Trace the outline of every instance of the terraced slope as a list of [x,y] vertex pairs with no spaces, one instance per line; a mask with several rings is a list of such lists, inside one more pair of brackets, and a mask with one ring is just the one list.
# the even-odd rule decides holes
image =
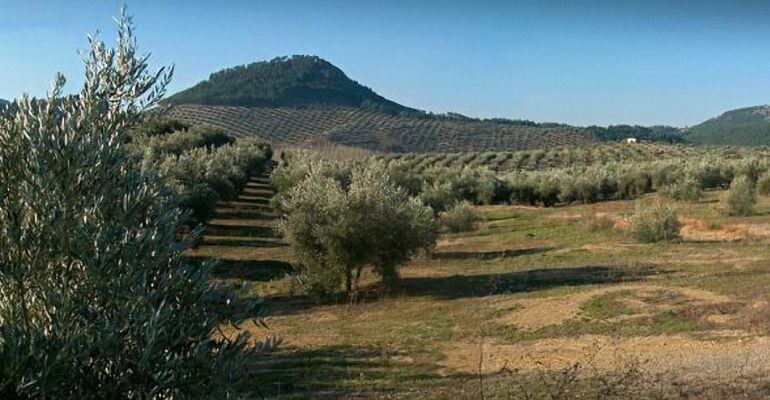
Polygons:
[[548,127],[499,123],[488,121],[467,121],[444,118],[427,118],[390,115],[360,108],[336,107],[302,109],[298,108],[254,108],[223,106],[179,105],[169,109],[168,116],[195,124],[208,124],[228,130],[238,137],[258,137],[276,147],[296,146],[311,147],[330,145],[353,147],[382,152],[445,152],[523,150],[588,144],[595,140],[578,128],[565,126]]

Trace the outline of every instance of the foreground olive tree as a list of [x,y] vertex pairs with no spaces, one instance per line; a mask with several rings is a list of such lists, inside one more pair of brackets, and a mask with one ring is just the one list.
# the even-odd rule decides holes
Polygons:
[[85,57],[85,84],[75,96],[63,96],[64,78],[58,77],[46,100],[20,99],[0,119],[0,398],[170,398],[229,397],[235,390],[243,372],[246,335],[225,336],[215,333],[226,321],[215,311],[223,296],[208,285],[208,267],[188,264],[181,255],[192,239],[179,240],[178,233],[186,218],[160,177],[141,170],[124,149],[125,135],[139,120],[142,112],[158,103],[172,74],[168,68],[149,74],[145,57],[137,55],[130,17],[119,18],[117,46],[113,50],[93,38]]
[[323,162],[308,166],[309,172],[305,179],[282,196],[280,208],[284,214],[278,225],[278,230],[291,245],[299,265],[297,280],[302,288],[318,297],[333,293],[343,283],[348,294],[354,294],[363,268],[369,265],[380,276],[387,288],[392,288],[398,280],[397,267],[407,261],[420,250],[430,249],[436,242],[436,223],[431,209],[392,183],[384,166],[374,161],[355,167],[351,172],[349,185],[343,186],[326,171]]

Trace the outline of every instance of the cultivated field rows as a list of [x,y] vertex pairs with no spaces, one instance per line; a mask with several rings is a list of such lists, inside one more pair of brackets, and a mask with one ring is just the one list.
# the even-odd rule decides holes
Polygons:
[[208,124],[228,130],[238,137],[246,136],[257,137],[277,147],[289,145],[301,145],[322,140],[332,144],[363,148],[374,151],[409,152],[441,152],[486,151],[507,149],[520,150],[589,144],[592,139],[580,133],[579,129],[567,127],[541,127],[510,125],[491,122],[459,121],[452,120],[395,116],[367,110],[339,107],[320,109],[278,108],[253,108],[218,106],[180,105],[172,108],[167,112],[170,117],[196,124]]

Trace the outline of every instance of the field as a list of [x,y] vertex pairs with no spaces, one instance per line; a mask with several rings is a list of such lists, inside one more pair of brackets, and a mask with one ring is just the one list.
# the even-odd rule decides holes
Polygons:
[[708,191],[702,200],[693,203],[673,202],[682,224],[681,241],[643,245],[626,236],[625,226],[633,201],[609,201],[596,204],[548,208],[510,205],[478,206],[484,221],[472,232],[441,235],[434,253],[416,258],[402,269],[402,282],[395,293],[382,295],[373,275],[366,273],[364,299],[353,305],[343,300],[318,304],[292,294],[287,276],[292,258],[289,248],[274,237],[266,204],[271,194],[266,178],[251,181],[238,201],[222,204],[202,245],[189,254],[223,259],[217,270],[217,281],[239,288],[241,296],[265,299],[268,309],[267,330],[251,325],[242,326],[259,336],[278,335],[284,340],[279,350],[260,361],[258,378],[268,398],[572,398],[653,397],[761,398],[768,394],[770,305],[767,295],[770,230],[770,198],[761,198],[753,217],[725,217],[720,209],[721,191]]
[[170,108],[167,116],[195,124],[207,124],[227,130],[237,137],[256,137],[269,143],[275,148],[300,146],[307,147],[320,147],[339,146],[359,148],[377,152],[452,152],[510,150],[522,150],[587,144],[593,140],[576,128],[563,126],[543,127],[495,123],[394,116],[362,109],[342,107],[331,107],[319,109],[283,108],[253,108],[222,106],[181,105]]

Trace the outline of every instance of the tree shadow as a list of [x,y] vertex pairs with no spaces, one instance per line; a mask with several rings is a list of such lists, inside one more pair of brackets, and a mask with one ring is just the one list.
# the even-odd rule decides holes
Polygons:
[[220,207],[215,210],[217,219],[235,219],[268,220],[274,220],[277,216],[272,212],[268,212],[263,210],[243,209],[239,209],[227,207]]
[[211,235],[232,236],[239,236],[259,238],[272,238],[277,236],[272,226],[255,226],[233,225],[225,225],[209,223],[206,227],[205,234]]
[[266,282],[275,279],[283,277],[294,270],[293,266],[289,263],[277,260],[248,260],[244,261],[232,260],[219,260],[212,270],[212,274],[215,278]]
[[469,275],[458,275],[443,277],[409,277],[401,280],[398,290],[399,294],[410,296],[428,296],[440,299],[452,299],[511,293],[528,292],[549,289],[554,287],[617,283],[641,280],[659,271],[653,265],[631,268],[625,266],[592,266],[557,268],[544,268],[495,274]]
[[[499,273],[468,275],[458,275],[435,277],[408,277],[400,279],[398,287],[388,292],[384,292],[380,284],[372,284],[362,289],[357,300],[363,302],[379,301],[383,295],[394,296],[430,297],[439,300],[447,300],[505,294],[510,294],[543,290],[559,287],[619,283],[643,280],[652,275],[658,275],[665,272],[651,264],[631,267],[622,265],[540,268]],[[314,302],[305,297],[281,295],[265,297],[271,315],[290,315],[302,312],[320,305],[343,304],[348,300],[344,295],[339,294],[325,303]]]
[[469,251],[454,251],[436,252],[431,254],[431,259],[442,260],[461,260],[476,259],[483,260],[521,256],[542,253],[556,249],[552,247],[537,247],[535,248],[517,249],[493,251],[481,251],[477,252]]
[[264,240],[267,238],[239,238],[217,237],[204,236],[198,243],[199,246],[221,246],[244,247],[285,247],[289,244],[272,240]]

